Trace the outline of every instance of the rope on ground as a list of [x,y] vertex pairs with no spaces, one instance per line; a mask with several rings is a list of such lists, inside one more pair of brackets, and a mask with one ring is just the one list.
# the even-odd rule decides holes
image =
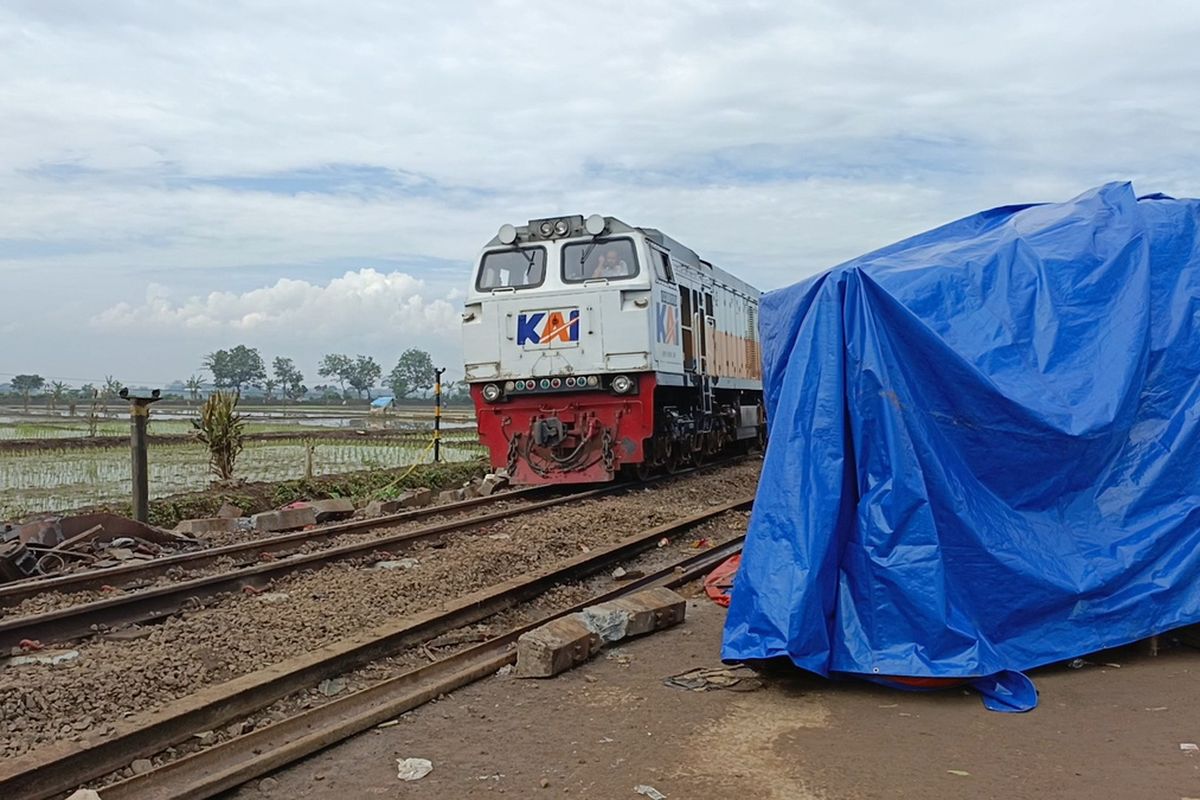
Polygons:
[[418,458],[405,472],[390,483],[372,492],[370,496],[374,498],[380,497],[383,493],[389,491],[406,478],[419,466],[425,463],[423,459],[434,447],[439,438],[435,435],[429,442],[423,451],[419,454]]

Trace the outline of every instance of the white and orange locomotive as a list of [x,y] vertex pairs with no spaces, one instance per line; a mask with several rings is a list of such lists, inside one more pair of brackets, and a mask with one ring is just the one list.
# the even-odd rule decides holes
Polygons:
[[465,370],[476,408],[481,439],[489,449],[493,467],[506,469],[514,484],[580,483],[610,481],[622,468],[643,476],[653,471],[697,463],[736,444],[761,440],[763,425],[759,342],[757,325],[759,292],[655,229],[633,227],[611,217],[592,215],[533,220],[523,226],[503,225],[479,256],[463,314]]

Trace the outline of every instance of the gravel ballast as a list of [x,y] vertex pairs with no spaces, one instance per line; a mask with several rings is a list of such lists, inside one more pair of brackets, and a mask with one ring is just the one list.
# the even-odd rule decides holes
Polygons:
[[[217,683],[223,682],[480,589],[612,543],[650,528],[754,492],[760,462],[753,460],[629,492],[531,513],[464,534],[448,534],[442,542],[425,542],[390,560],[415,559],[417,563],[382,569],[372,566],[383,557],[342,562],[279,580],[266,593],[224,595],[148,629],[142,638],[118,641],[101,637],[75,646],[80,657],[54,666],[40,664],[0,669],[0,758],[11,758],[53,741],[92,739],[112,731],[113,723]],[[690,540],[703,537],[693,530],[683,535]]]

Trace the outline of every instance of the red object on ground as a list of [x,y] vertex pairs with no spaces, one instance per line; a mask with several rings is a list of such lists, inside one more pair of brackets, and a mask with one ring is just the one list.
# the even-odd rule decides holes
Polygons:
[[44,649],[44,645],[39,640],[23,639],[18,644],[19,648],[24,652],[39,651]]
[[[482,399],[482,384],[474,384],[470,389],[476,408],[480,440],[488,447],[493,469],[509,468],[511,484],[518,485],[601,482],[611,480],[622,464],[638,464],[644,460],[643,441],[654,435],[654,400],[656,381],[653,372],[637,375],[639,393],[632,395],[616,395],[603,389],[526,395],[515,394],[500,403],[488,403]],[[562,424],[565,435],[563,442],[548,451],[532,443],[534,427],[538,421],[556,419]],[[605,438],[610,443],[611,465],[603,457]]]
[[740,565],[741,552],[732,556],[717,567],[704,579],[704,589],[709,598],[723,607],[728,607],[730,603],[730,597],[737,571]]
[[958,678],[916,677],[894,676],[880,676],[879,682],[896,684],[902,687],[908,687],[918,689],[936,689],[945,688],[968,684],[970,679]]
[[[723,562],[704,578],[704,589],[707,596],[720,606],[729,607],[731,593],[740,563],[741,552]],[[969,679],[954,678],[889,676],[863,676],[875,682],[903,689],[923,690],[953,687],[969,683]]]

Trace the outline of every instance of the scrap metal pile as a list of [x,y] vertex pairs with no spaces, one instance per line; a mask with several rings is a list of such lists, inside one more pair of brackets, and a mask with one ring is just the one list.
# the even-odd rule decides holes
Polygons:
[[46,518],[17,526],[5,523],[0,529],[0,583],[4,583],[77,570],[118,566],[129,561],[150,560],[165,554],[203,548],[204,544],[196,539],[170,532],[111,513],[94,513],[74,516]]

